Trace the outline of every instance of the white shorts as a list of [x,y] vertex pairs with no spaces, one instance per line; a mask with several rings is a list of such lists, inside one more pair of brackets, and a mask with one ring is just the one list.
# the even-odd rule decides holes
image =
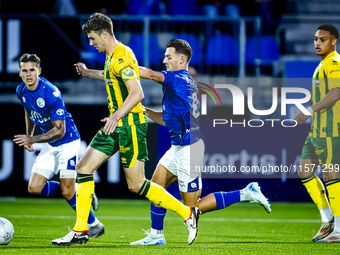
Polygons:
[[202,188],[202,182],[200,172],[196,172],[196,166],[203,166],[204,152],[205,147],[203,140],[199,140],[199,141],[193,144],[185,146],[173,145],[171,147],[162,157],[159,162],[164,167],[173,174],[178,177],[178,182],[180,192],[194,192]]
[[33,165],[32,169],[32,173],[36,173],[45,177],[49,179],[59,172],[60,172],[60,178],[71,178],[76,179],[77,174],[75,168],[78,161],[78,154],[80,147],[80,139],[67,143],[55,147],[51,146],[47,143],[43,144],[43,148],[37,157]]

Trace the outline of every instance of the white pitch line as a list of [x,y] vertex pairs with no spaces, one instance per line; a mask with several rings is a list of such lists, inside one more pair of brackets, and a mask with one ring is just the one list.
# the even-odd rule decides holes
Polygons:
[[[322,220],[316,219],[258,219],[236,218],[202,218],[205,216],[201,216],[200,221],[207,222],[233,222],[237,223],[238,222],[261,223],[316,223],[320,224]],[[47,218],[58,219],[75,219],[75,216],[68,216],[46,215],[1,215],[1,216],[9,219],[12,218],[16,218],[39,219],[39,218],[43,219]],[[100,216],[100,219],[113,220],[146,220],[150,221],[150,217],[130,217],[108,216]],[[175,221],[181,219],[177,218],[171,217],[167,217],[166,220]]]

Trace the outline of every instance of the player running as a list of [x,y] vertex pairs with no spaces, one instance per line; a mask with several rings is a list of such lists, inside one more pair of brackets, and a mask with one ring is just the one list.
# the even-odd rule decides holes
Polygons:
[[[160,125],[166,126],[171,136],[171,147],[160,160],[152,177],[152,181],[166,188],[175,181],[178,180],[179,189],[185,205],[198,207],[202,213],[222,209],[240,201],[248,201],[262,205],[269,214],[271,212],[270,205],[261,192],[257,183],[251,183],[244,189],[231,192],[218,192],[210,194],[200,200],[202,185],[201,175],[195,171],[196,166],[202,166],[204,157],[204,143],[199,124],[199,112],[200,106],[198,89],[195,80],[188,74],[188,67],[192,54],[191,46],[184,40],[176,39],[172,39],[168,42],[163,63],[166,65],[167,71],[157,72],[144,67],[139,67],[141,78],[151,79],[163,85],[163,112],[156,112],[150,109],[146,109],[146,115]],[[163,230],[166,210],[151,203],[151,217],[152,223],[150,232],[144,231],[147,236],[141,240],[129,243],[132,245],[166,245]]]
[[[314,45],[316,50],[316,54],[321,57],[321,61],[314,71],[312,89],[312,101],[313,105],[307,109],[312,116],[312,123],[311,128],[302,150],[300,166],[298,174],[307,190],[320,212],[321,216],[322,224],[319,231],[312,240],[315,242],[340,242],[340,180],[339,175],[340,153],[340,90],[340,56],[335,50],[335,48],[339,34],[338,30],[332,25],[327,24],[319,27],[316,32],[314,38]],[[322,166],[323,178],[328,194],[328,198],[323,184],[319,178],[314,173],[318,165]],[[310,116],[300,112],[295,119],[299,125],[304,123]]]
[[[15,135],[13,141],[20,146],[31,152],[34,151],[33,143],[45,143],[33,166],[28,186],[28,191],[33,194],[40,194],[43,196],[52,196],[62,193],[71,207],[76,211],[76,199],[75,182],[76,174],[75,167],[78,160],[78,153],[80,146],[80,135],[70,113],[67,112],[60,92],[57,87],[43,77],[39,77],[41,73],[40,62],[40,58],[34,54],[25,54],[20,57],[19,63],[20,67],[19,75],[23,81],[17,88],[16,92],[19,99],[25,110],[26,134]],[[104,234],[104,226],[95,216],[91,210],[87,220],[89,227],[89,236],[95,238]],[[34,135],[35,125],[41,128],[43,134],[39,135]],[[55,175],[59,172],[60,182],[52,181],[47,181]],[[97,208],[97,199],[93,205]]]
[[119,150],[129,190],[149,199],[153,203],[175,212],[183,219],[188,231],[188,243],[190,244],[196,239],[199,214],[198,208],[185,206],[172,196],[162,187],[146,179],[144,173],[144,162],[149,159],[146,142],[146,135],[148,126],[145,110],[141,103],[144,96],[139,79],[138,63],[131,49],[116,40],[113,31],[111,18],[99,13],[94,13],[83,27],[83,31],[87,34],[91,44],[100,52],[106,52],[106,61],[104,70],[90,70],[82,63],[75,64],[78,74],[100,80],[105,81],[108,95],[109,107],[109,116],[101,120],[106,123],[98,132],[89,145],[76,167],[78,175],[77,208],[77,221],[74,229],[64,237],[51,241],[57,245],[70,245],[89,241],[86,221],[90,209],[91,197],[94,191],[93,172],[103,163]]

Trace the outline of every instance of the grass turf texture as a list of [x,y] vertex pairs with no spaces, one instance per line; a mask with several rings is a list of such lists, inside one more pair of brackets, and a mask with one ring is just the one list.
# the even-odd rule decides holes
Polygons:
[[105,235],[95,239],[91,238],[87,244],[78,244],[67,247],[53,246],[51,240],[65,235],[69,232],[63,224],[67,223],[72,228],[76,221],[75,213],[63,199],[23,198],[18,198],[14,201],[8,201],[0,199],[0,217],[5,217],[11,221],[15,229],[15,235],[11,243],[7,245],[0,245],[0,254],[123,254],[337,254],[340,250],[340,244],[314,243],[310,241],[320,228],[320,217],[316,206],[311,203],[272,203],[272,214],[267,214],[262,207],[246,203],[239,203],[223,210],[209,213],[201,216],[198,235],[195,242],[190,247],[187,243],[187,231],[180,217],[169,211],[165,220],[165,237],[168,244],[164,247],[152,247],[130,246],[129,243],[145,237],[142,230],[150,228],[149,202],[145,200],[109,200],[101,199],[99,210],[95,213],[105,226]]

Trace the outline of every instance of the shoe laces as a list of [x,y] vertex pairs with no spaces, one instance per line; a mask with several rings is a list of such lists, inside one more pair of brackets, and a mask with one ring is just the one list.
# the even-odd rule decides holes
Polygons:
[[70,232],[74,231],[72,230],[71,229],[66,222],[65,224],[62,224],[67,227],[69,232]]
[[145,235],[150,236],[151,234],[151,228],[147,230],[147,231],[143,229],[142,229]]

